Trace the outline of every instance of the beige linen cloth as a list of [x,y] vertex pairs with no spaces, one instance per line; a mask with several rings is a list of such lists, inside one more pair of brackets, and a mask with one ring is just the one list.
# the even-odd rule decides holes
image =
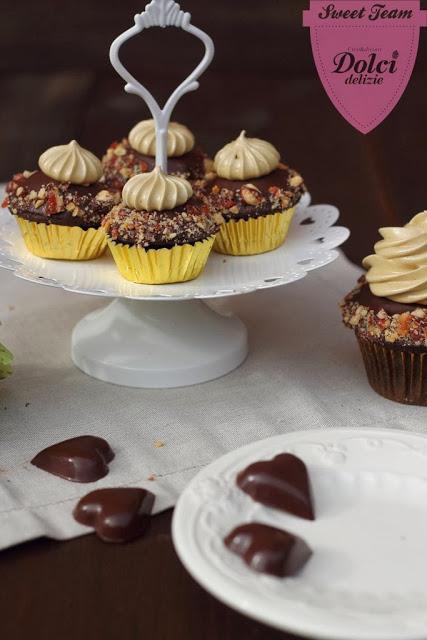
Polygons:
[[[335,427],[384,427],[426,431],[426,408],[397,405],[376,395],[368,385],[354,335],[342,326],[338,306],[339,299],[354,286],[360,271],[341,256],[335,263],[311,273],[303,280],[286,286],[229,299],[226,303],[249,326],[250,356],[241,367],[224,378],[194,387],[169,390],[141,390],[116,387],[88,377],[73,366],[70,357],[70,334],[75,323],[87,313],[106,303],[105,299],[74,294],[20,280],[7,271],[0,272],[0,338],[15,354],[14,376],[0,383],[0,549],[40,536],[65,539],[91,531],[73,520],[72,510],[78,499],[94,488],[127,485],[145,487],[157,494],[155,510],[160,511],[174,505],[181,491],[200,468],[227,452],[255,440],[294,430]],[[116,454],[107,477],[95,483],[75,484],[43,472],[30,464],[31,458],[44,447],[68,438],[84,434],[99,435],[108,440]]]

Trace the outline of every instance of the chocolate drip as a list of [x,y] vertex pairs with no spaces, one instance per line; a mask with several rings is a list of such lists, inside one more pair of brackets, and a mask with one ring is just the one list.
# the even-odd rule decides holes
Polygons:
[[94,528],[97,535],[105,542],[124,543],[141,536],[145,532],[153,506],[155,497],[152,493],[140,488],[107,488],[93,491],[82,498],[75,507],[73,514],[75,519],[80,523]]
[[239,487],[250,496],[253,500],[274,508],[284,511],[305,519],[314,520],[314,515],[308,474],[304,462],[292,454],[285,453],[277,456],[273,460],[255,462],[238,474],[236,482]]
[[240,556],[249,567],[255,571],[281,577],[293,576],[301,570],[312,554],[311,550],[302,539],[283,530],[256,522],[242,525],[234,529],[224,540],[224,544],[234,553]]
[[108,464],[114,457],[114,453],[106,440],[95,436],[88,435],[77,437],[60,442],[42,450],[31,460],[31,464],[47,472],[71,481],[86,483],[95,481],[107,475],[109,471]]

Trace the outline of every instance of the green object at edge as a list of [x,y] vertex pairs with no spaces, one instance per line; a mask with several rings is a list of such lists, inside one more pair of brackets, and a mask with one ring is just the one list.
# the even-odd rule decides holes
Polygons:
[[12,373],[12,366],[13,357],[11,353],[0,343],[0,380],[5,378]]

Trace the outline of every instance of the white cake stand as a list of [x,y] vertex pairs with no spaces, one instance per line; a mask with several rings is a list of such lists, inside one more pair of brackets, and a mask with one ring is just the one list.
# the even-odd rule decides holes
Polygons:
[[212,380],[233,370],[243,362],[248,352],[247,329],[237,317],[212,309],[204,300],[244,294],[258,290],[285,285],[305,277],[309,271],[322,267],[336,259],[338,252],[334,249],[347,239],[349,231],[342,227],[333,226],[339,216],[338,209],[329,205],[310,206],[308,193],[298,206],[288,238],[282,247],[270,253],[251,257],[231,257],[212,253],[204,273],[192,282],[170,285],[137,285],[124,280],[119,274],[110,255],[91,262],[52,261],[35,257],[26,250],[15,220],[7,211],[0,212],[0,266],[11,270],[18,277],[35,283],[62,288],[68,291],[115,299],[107,306],[84,317],[74,329],[71,342],[72,359],[81,370],[98,379],[125,386],[144,388],[165,388],[185,386]]
[[[238,318],[214,310],[201,300],[241,294],[265,288],[287,284],[302,278],[311,270],[326,265],[339,255],[334,249],[346,240],[349,233],[345,228],[333,227],[339,212],[332,206],[309,207],[310,199],[308,194],[298,207],[288,240],[276,251],[255,257],[239,258],[212,254],[203,275],[191,283],[152,286],[131,284],[120,276],[110,255],[92,262],[82,263],[44,260],[33,256],[27,252],[14,219],[6,212],[0,214],[0,265],[14,271],[17,276],[36,283],[59,287],[72,292],[115,298],[108,306],[85,317],[76,326],[72,335],[72,357],[75,364],[88,375],[116,384],[144,388],[162,388],[184,386],[207,381],[222,376],[240,365],[248,353],[247,330]],[[208,67],[214,55],[214,45],[210,36],[192,24],[190,14],[183,11],[175,0],[151,0],[143,12],[135,16],[134,25],[116,38],[110,47],[110,58],[112,65],[125,82],[125,91],[141,97],[149,108],[155,124],[156,136],[156,165],[167,173],[167,143],[168,125],[175,105],[183,95],[198,88],[198,79]],[[205,48],[203,58],[195,68],[172,93],[162,108],[146,87],[133,77],[120,60],[120,49],[125,42],[152,27],[179,28],[200,40]],[[312,224],[302,224],[309,219]]]

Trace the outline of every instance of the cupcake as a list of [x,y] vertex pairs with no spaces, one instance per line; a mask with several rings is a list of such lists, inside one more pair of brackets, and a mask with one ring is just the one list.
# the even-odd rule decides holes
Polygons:
[[[141,173],[151,172],[156,166],[156,134],[154,121],[150,119],[139,122],[121,142],[114,142],[108,149],[103,159],[103,164],[106,183],[112,188],[120,191],[130,178]],[[199,148],[195,148],[195,140],[191,131],[185,126],[176,122],[170,122],[168,128],[167,144],[168,164],[168,173],[185,179],[198,186],[212,171],[212,162]]]
[[182,282],[196,278],[204,268],[222,220],[221,216],[211,213],[208,204],[193,193],[192,186],[185,179],[163,173],[157,166],[153,171],[135,176],[126,183],[122,193],[122,202],[113,208],[104,220],[103,225],[113,257],[122,276],[135,283],[156,284]]
[[296,205],[304,192],[304,185],[302,177],[280,161],[280,155],[273,145],[266,141],[254,138],[248,138],[243,130],[236,140],[228,144],[215,155],[214,170],[217,175],[205,190],[206,196],[212,208],[223,215],[225,222],[222,226],[215,242],[214,248],[218,253],[243,256],[258,254],[274,250],[282,244],[286,238]]
[[39,157],[39,171],[26,171],[15,175],[6,188],[6,198],[2,206],[8,207],[17,220],[27,248],[34,255],[45,258],[69,260],[86,260],[99,257],[106,248],[105,233],[99,228],[104,215],[120,200],[117,194],[108,190],[105,185],[99,181],[102,175],[102,166],[100,160],[73,140],[69,144],[50,148]]
[[341,304],[343,319],[346,326],[354,330],[361,350],[369,382],[375,391],[386,398],[403,403],[427,406],[427,211],[417,215],[404,227],[379,229],[383,239],[374,246],[375,254],[367,257],[362,263],[368,272],[359,281],[355,289],[349,293]]

